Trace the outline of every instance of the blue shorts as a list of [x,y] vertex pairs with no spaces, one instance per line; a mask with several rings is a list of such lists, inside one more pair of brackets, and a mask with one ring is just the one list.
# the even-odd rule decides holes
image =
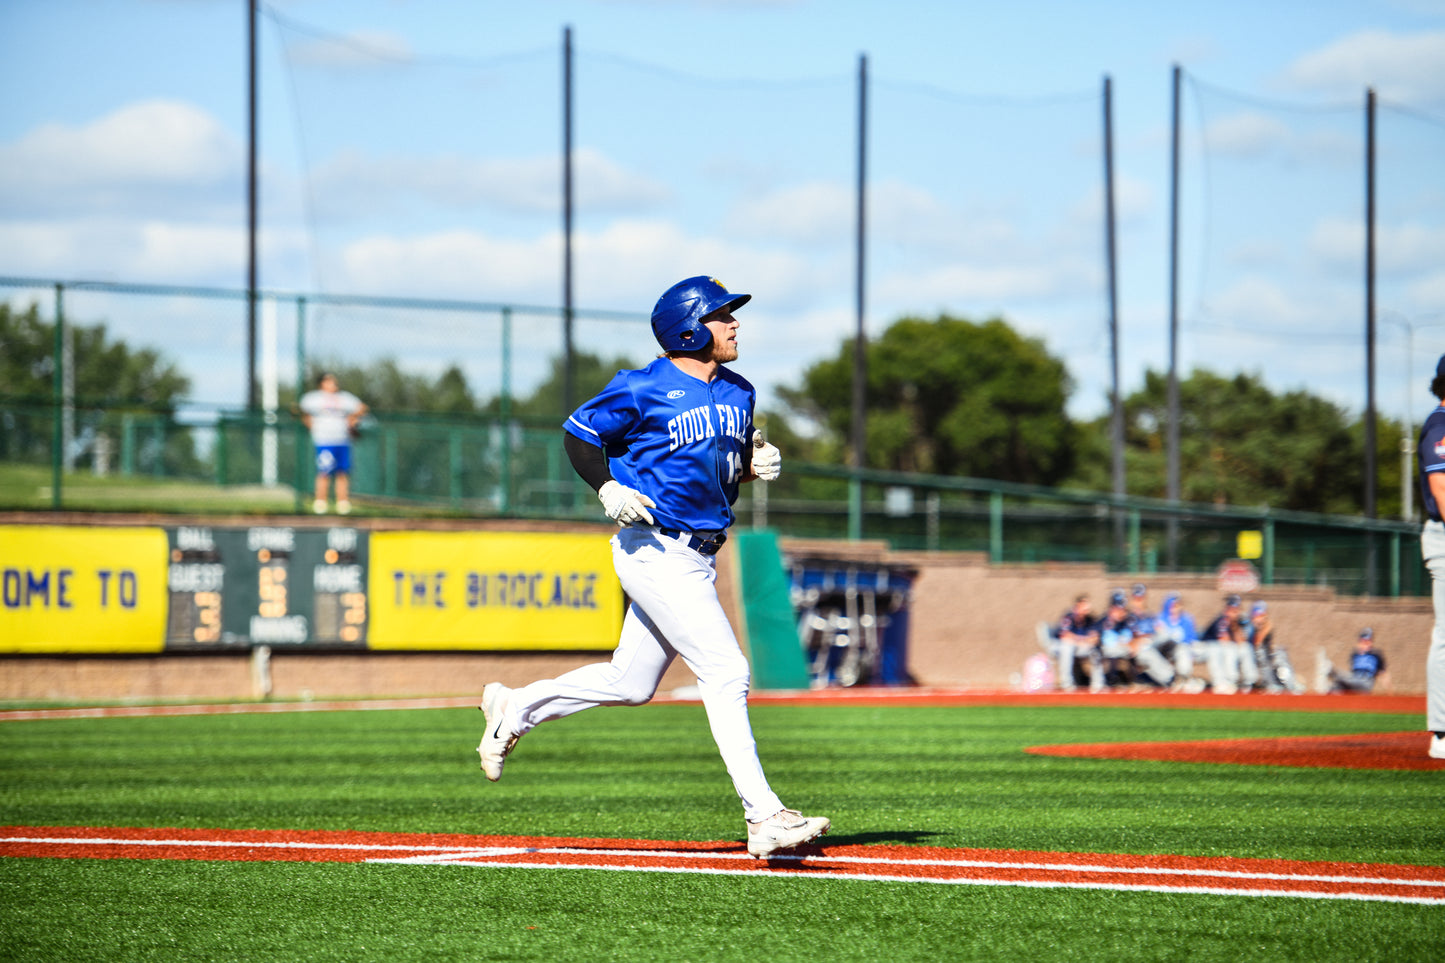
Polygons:
[[318,446],[316,452],[316,469],[318,474],[325,475],[341,474],[349,473],[351,462],[351,449],[349,445],[333,445],[331,446]]

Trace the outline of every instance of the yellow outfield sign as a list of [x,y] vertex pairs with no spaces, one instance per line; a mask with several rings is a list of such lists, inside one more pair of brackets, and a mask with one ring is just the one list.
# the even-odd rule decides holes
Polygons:
[[612,567],[609,540],[600,534],[465,532],[380,532],[370,535],[368,646],[373,649],[614,649],[623,616],[623,594]]
[[34,653],[158,652],[163,650],[168,603],[167,569],[168,547],[165,531],[159,528],[117,528],[17,525],[0,527],[0,651]]

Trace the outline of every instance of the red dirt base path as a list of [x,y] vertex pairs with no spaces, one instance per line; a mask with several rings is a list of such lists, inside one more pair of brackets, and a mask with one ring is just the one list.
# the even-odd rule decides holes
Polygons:
[[959,885],[1012,886],[1376,901],[1445,905],[1445,867],[1155,855],[1066,853],[903,846],[817,844],[766,860],[751,859],[740,841],[705,842],[325,831],[0,826],[0,857],[383,863],[414,866],[686,873]]
[[1406,770],[1445,770],[1445,759],[1431,759],[1427,754],[1430,735],[1423,732],[1250,739],[1227,739],[1178,742],[1137,742],[1034,746],[1024,750],[1032,754],[1080,758],[1328,768]]

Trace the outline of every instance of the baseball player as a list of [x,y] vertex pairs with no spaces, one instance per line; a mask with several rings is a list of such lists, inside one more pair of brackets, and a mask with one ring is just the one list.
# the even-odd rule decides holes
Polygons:
[[1133,681],[1133,656],[1137,619],[1130,609],[1123,589],[1111,591],[1109,606],[1098,626],[1099,633],[1098,658],[1091,666],[1091,692],[1099,692],[1110,686],[1127,684]]
[[310,430],[316,450],[316,476],[313,509],[316,514],[327,513],[330,479],[335,478],[336,507],[339,514],[348,514],[351,508],[349,500],[349,473],[351,461],[351,434],[368,410],[366,404],[349,392],[340,390],[336,377],[330,373],[324,373],[318,378],[318,388],[303,395],[299,403],[302,423]]
[[1260,600],[1250,608],[1247,635],[1258,663],[1258,673],[1262,679],[1268,692],[1275,693],[1286,691],[1301,694],[1307,690],[1295,673],[1288,652],[1276,642],[1274,625],[1267,604]]
[[1170,687],[1176,674],[1174,667],[1169,658],[1162,650],[1167,645],[1170,655],[1176,651],[1177,647],[1166,634],[1166,628],[1160,616],[1150,610],[1147,599],[1147,586],[1138,582],[1130,589],[1129,610],[1134,619],[1134,637],[1132,645],[1136,667],[1135,683],[1164,688]]
[[1055,634],[1058,640],[1058,685],[1062,691],[1073,691],[1079,682],[1078,663],[1084,659],[1088,659],[1091,680],[1103,677],[1094,669],[1102,663],[1098,653],[1099,637],[1098,620],[1094,618],[1088,595],[1080,595],[1075,598],[1073,606],[1060,617]]
[[1181,596],[1177,593],[1169,593],[1164,598],[1156,625],[1159,640],[1153,648],[1164,659],[1172,664],[1172,674],[1169,663],[1159,668],[1158,680],[1172,677],[1171,691],[1195,694],[1202,692],[1206,684],[1204,680],[1194,676],[1194,665],[1205,657],[1193,616],[1184,609]]
[[1322,657],[1325,650],[1321,649],[1321,675],[1316,688],[1322,693],[1371,693],[1386,677],[1386,666],[1383,654],[1374,648],[1373,632],[1372,628],[1364,628],[1359,632],[1354,650],[1350,658],[1350,675],[1341,675]]
[[1422,505],[1427,516],[1421,535],[1422,556],[1432,575],[1434,622],[1426,669],[1427,699],[1427,728],[1432,731],[1427,751],[1431,758],[1445,759],[1445,525],[1442,521],[1442,511],[1445,507],[1445,355],[1437,363],[1437,371],[1429,389],[1440,404],[1427,416],[1422,427],[1417,448],[1419,480]]
[[736,310],[752,296],[731,293],[713,277],[687,277],[662,294],[651,313],[652,330],[664,353],[641,370],[620,371],[600,393],[580,407],[565,422],[564,446],[578,474],[595,489],[607,515],[620,525],[611,540],[615,570],[630,602],[612,661],[590,665],[513,690],[496,681],[484,687],[482,705],[488,727],[478,747],[483,772],[495,782],[517,740],[541,723],[599,705],[638,705],[649,702],[672,659],[680,656],[696,676],[711,731],[745,812],[748,853],[758,859],[814,840],[831,828],[827,817],[808,817],[785,807],[764,776],[747,712],[750,669],[717,597],[715,557],[735,517],[732,508],[743,482],[778,478],[781,454],[753,428],[755,388],[725,365],[738,357]]
[[1235,593],[1225,598],[1224,608],[1201,633],[1199,645],[1203,648],[1210,673],[1210,689],[1216,694],[1234,694],[1240,691],[1242,669],[1245,674],[1245,691],[1252,687],[1257,673],[1242,665],[1241,654],[1245,645],[1244,624],[1241,618],[1241,597]]

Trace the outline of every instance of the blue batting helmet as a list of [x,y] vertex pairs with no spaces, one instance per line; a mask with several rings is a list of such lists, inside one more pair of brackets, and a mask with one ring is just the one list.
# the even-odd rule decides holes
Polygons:
[[679,282],[668,289],[658,300],[651,315],[651,324],[656,340],[665,351],[691,351],[703,348],[711,341],[711,335],[702,319],[721,309],[733,310],[747,303],[752,297],[748,294],[731,294],[717,279],[706,276],[695,276]]

